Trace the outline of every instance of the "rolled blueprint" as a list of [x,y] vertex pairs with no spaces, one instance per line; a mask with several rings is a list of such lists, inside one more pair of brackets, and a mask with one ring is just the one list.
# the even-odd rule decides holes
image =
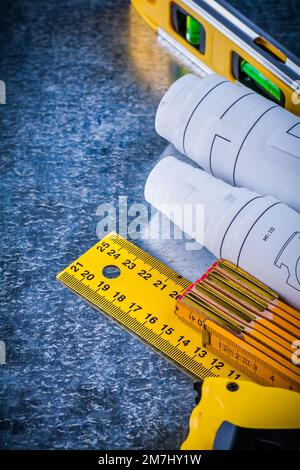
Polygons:
[[167,92],[159,105],[156,117],[156,129],[159,134],[174,145],[177,149],[215,176],[235,186],[246,187],[264,195],[269,194],[286,203],[300,212],[300,119],[281,107],[239,84],[233,83],[217,75],[213,75],[202,79],[193,75],[186,75],[174,83]]
[[[236,188],[199,169],[193,167],[180,161],[173,157],[166,157],[157,164],[150,174],[146,183],[145,192],[145,199],[168,217],[188,235],[194,238],[211,251],[216,257],[226,259],[245,270],[275,290],[287,303],[300,310],[300,214],[271,196],[263,196],[244,188]],[[184,220],[184,226],[181,218],[176,217],[173,206],[185,208],[190,205],[194,206],[204,204],[204,239],[194,231],[195,222],[189,210]]]

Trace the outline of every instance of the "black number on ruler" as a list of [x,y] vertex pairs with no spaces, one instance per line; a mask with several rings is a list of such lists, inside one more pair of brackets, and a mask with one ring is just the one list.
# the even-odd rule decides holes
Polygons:
[[112,297],[115,299],[119,301],[119,302],[123,302],[126,298],[126,296],[122,294],[120,293],[122,292],[116,292],[114,296]]
[[95,275],[91,273],[87,270],[85,270],[82,274],[81,272],[81,277],[82,275],[85,279],[90,280],[94,279]]
[[101,245],[97,246],[97,250],[101,251],[99,252],[104,252],[108,247],[109,249],[110,244],[105,242],[102,242]]
[[112,249],[106,253],[108,254],[106,255],[113,257],[115,259],[119,258],[120,257],[120,253],[116,253],[116,250]]
[[177,300],[179,298],[180,294],[176,291],[175,290],[170,294],[168,295],[172,298],[173,298]]
[[157,322],[156,321],[159,319],[151,314],[147,314],[145,318],[147,320],[151,323],[153,324]]
[[109,284],[105,284],[105,283],[106,282],[102,281],[98,284],[97,288],[98,286],[98,291],[101,287],[101,290],[106,291],[110,289],[110,285]]
[[190,342],[190,340],[189,339],[185,339],[185,337],[184,336],[180,336],[178,339],[178,344],[184,344],[182,345],[187,346]]
[[125,266],[129,268],[128,269],[132,270],[133,269],[136,267],[136,264],[132,262],[133,261],[126,259],[128,260],[124,260],[126,261],[121,264]]
[[167,286],[167,284],[163,284],[163,281],[159,280],[157,280],[157,281],[153,283],[153,285],[161,290],[165,289]]
[[81,266],[82,268],[83,266],[81,263],[77,262],[76,261],[76,265],[72,265],[70,269],[74,271],[74,272],[78,272]]
[[215,367],[215,368],[219,370],[224,367],[225,364],[221,361],[220,361],[216,358],[215,357],[211,363],[211,365]]
[[137,303],[131,303],[130,308],[129,306],[129,310],[132,310],[134,312],[141,310],[142,308],[141,306],[136,304]]
[[231,370],[229,374],[228,373],[228,377],[230,377],[234,376],[233,379],[236,380],[239,378],[240,378],[241,374],[237,374],[235,370]]
[[170,335],[174,332],[174,328],[169,327],[169,329],[167,324],[166,324],[161,328],[161,332],[162,330],[166,335]]
[[197,347],[194,352],[194,354],[201,358],[205,357],[207,355],[207,351],[201,347]]
[[141,277],[146,280],[150,279],[152,276],[153,275],[145,270],[142,270],[137,274]]

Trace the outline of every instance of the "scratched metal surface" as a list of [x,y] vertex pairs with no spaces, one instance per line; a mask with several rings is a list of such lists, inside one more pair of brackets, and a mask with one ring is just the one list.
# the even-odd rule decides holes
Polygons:
[[[182,373],[56,282],[55,275],[96,241],[97,207],[102,203],[118,204],[119,195],[128,196],[128,203],[143,202],[143,188],[147,175],[167,145],[154,132],[155,110],[163,93],[182,70],[182,64],[160,45],[153,34],[130,8],[127,0],[36,0],[1,0],[0,37],[1,41],[0,78],[7,84],[7,104],[0,107],[1,235],[1,308],[0,339],[7,343],[7,364],[1,366],[1,409],[0,446],[7,449],[144,449],[177,449],[186,435],[194,397],[191,380]],[[234,0],[234,4],[295,52],[299,54],[299,28],[296,11],[296,1],[244,1]],[[186,252],[182,241],[172,242],[139,243],[192,280],[209,265],[213,258],[206,250]]]

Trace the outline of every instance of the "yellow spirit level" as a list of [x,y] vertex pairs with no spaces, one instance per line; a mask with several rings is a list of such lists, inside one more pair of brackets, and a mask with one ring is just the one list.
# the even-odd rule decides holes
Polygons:
[[300,100],[298,95],[300,91],[300,63],[299,59],[223,0],[216,1],[212,0],[132,0],[132,4],[147,23],[163,38],[208,73],[216,72],[233,81],[235,80],[254,90],[297,115],[300,115]]

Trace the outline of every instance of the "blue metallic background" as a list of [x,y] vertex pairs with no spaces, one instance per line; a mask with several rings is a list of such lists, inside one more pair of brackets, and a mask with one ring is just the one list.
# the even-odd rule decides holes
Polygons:
[[[155,36],[124,0],[0,0],[0,78],[7,84],[7,104],[0,107],[1,239],[1,308],[0,337],[7,345],[7,364],[1,366],[1,414],[0,447],[7,449],[177,449],[187,434],[189,417],[194,401],[191,379],[60,285],[54,278],[58,272],[96,242],[97,208],[103,201],[117,205],[119,195],[127,195],[130,202],[143,202],[143,189],[147,175],[167,144],[154,133],[154,117],[156,108],[163,93],[180,72],[180,66],[156,40]],[[270,0],[236,0],[230,2],[298,55],[300,51],[298,1]],[[161,250],[159,246],[150,247],[152,252],[191,279],[208,267],[213,258],[205,249],[190,257],[170,244]]]

